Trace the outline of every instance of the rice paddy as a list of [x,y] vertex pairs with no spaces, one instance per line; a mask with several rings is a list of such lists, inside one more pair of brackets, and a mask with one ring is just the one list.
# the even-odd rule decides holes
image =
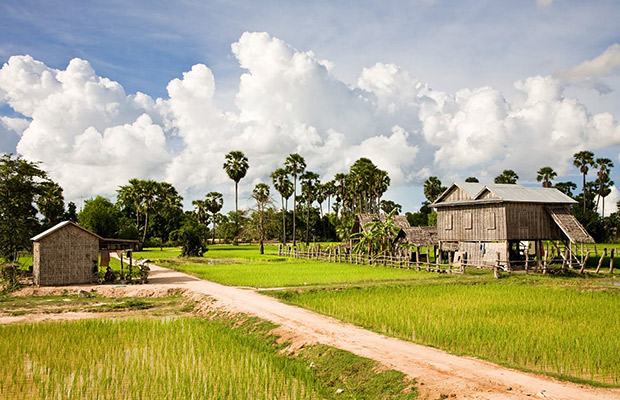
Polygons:
[[273,294],[290,302],[382,333],[461,354],[472,355],[510,366],[549,374],[573,380],[585,380],[601,384],[620,385],[620,365],[618,359],[620,352],[620,319],[617,314],[620,291],[612,288],[581,288],[575,285],[554,284],[550,281],[537,282],[500,280],[473,284],[469,283],[428,281],[398,286],[379,286],[338,290],[325,290],[287,291]]
[[[337,398],[415,398],[415,392],[410,389],[402,374],[391,371],[376,373],[376,363],[354,356],[354,366],[365,365],[365,375],[382,376],[377,380],[384,385],[369,389],[368,383],[358,379],[356,385],[345,386],[339,377],[323,376],[330,368],[310,368],[312,356],[305,358],[294,358],[280,353],[274,343],[275,338],[267,334],[271,325],[251,320],[202,319],[193,317],[169,317],[144,319],[109,319],[17,324],[0,327],[0,398],[57,399],[86,398],[111,399],[206,399],[312,399],[333,397],[338,386],[348,388]],[[341,365],[344,354],[338,354]],[[379,395],[364,396],[365,392]]]

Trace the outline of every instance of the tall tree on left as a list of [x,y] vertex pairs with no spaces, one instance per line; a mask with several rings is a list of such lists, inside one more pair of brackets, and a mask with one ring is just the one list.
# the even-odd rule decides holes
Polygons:
[[29,162],[21,158],[10,155],[3,155],[0,159],[0,256],[10,262],[16,261],[18,252],[30,248],[30,237],[34,236],[40,228],[37,216],[36,200],[44,193],[43,185],[50,182],[45,171],[39,168],[38,163]]
[[235,181],[235,237],[234,242],[236,246],[238,243],[239,228],[238,223],[238,184],[241,179],[244,178],[249,168],[248,158],[240,151],[230,151],[225,157],[225,163],[223,164],[223,168],[231,180]]

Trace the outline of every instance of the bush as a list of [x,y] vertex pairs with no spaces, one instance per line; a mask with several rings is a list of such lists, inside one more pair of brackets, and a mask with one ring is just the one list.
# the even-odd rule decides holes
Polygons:
[[205,245],[205,226],[189,219],[181,228],[171,233],[172,239],[178,241],[182,248],[181,256],[186,257],[201,257],[207,249]]

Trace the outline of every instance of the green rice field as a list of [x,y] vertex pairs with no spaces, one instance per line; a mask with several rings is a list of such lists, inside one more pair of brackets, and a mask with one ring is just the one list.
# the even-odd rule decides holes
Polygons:
[[[275,338],[266,334],[271,325],[254,321],[214,319],[210,320],[193,317],[168,317],[160,318],[83,320],[70,322],[44,322],[0,326],[0,398],[14,399],[120,399],[295,399],[338,398],[389,398],[410,399],[416,396],[403,374],[392,371],[377,372],[376,363],[330,348],[309,348],[309,353],[296,358],[282,354],[274,343]],[[349,365],[340,371],[349,379],[345,382],[329,373],[331,367]],[[336,361],[323,368],[316,357],[329,353]],[[312,356],[318,362],[314,368],[310,368]],[[338,387],[347,388],[343,393],[335,394]]]
[[134,257],[148,258],[158,265],[174,269],[194,275],[200,278],[228,285],[259,287],[276,287],[388,281],[406,281],[416,279],[426,279],[433,276],[427,273],[412,270],[388,268],[380,266],[357,265],[344,263],[330,263],[318,261],[278,257],[276,246],[265,246],[266,255],[259,255],[258,246],[213,246],[203,257],[189,258],[178,257],[181,252],[169,249],[162,252],[154,249],[147,251],[134,253]]
[[601,384],[620,385],[620,365],[618,357],[620,353],[620,319],[618,315],[620,288],[604,287],[584,287],[552,281],[501,280],[476,283],[425,281],[417,284],[380,286],[334,290],[285,291],[273,294],[288,302],[380,332],[407,340],[444,349],[454,353],[472,355],[510,366],[549,374],[577,381],[583,380]]

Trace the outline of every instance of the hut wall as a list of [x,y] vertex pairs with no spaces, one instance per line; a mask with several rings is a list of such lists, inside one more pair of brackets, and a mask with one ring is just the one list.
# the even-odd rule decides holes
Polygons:
[[458,243],[458,251],[465,252],[467,253],[467,264],[484,267],[487,266],[495,266],[499,257],[500,264],[506,264],[508,259],[507,242],[467,242],[463,241]]
[[504,204],[492,204],[480,204],[449,207],[442,207],[437,209],[437,233],[439,241],[503,241],[507,239],[506,232],[506,222]]
[[72,225],[68,225],[34,243],[34,262],[33,271],[35,284],[42,285],[60,285],[88,283],[93,281],[93,268],[98,263],[99,245],[99,238]]
[[469,194],[457,186],[454,186],[452,190],[448,193],[443,201],[445,202],[454,201],[471,200],[472,198]]
[[507,237],[508,240],[560,240],[565,239],[565,235],[561,231],[544,207],[544,204],[530,203],[506,203]]

